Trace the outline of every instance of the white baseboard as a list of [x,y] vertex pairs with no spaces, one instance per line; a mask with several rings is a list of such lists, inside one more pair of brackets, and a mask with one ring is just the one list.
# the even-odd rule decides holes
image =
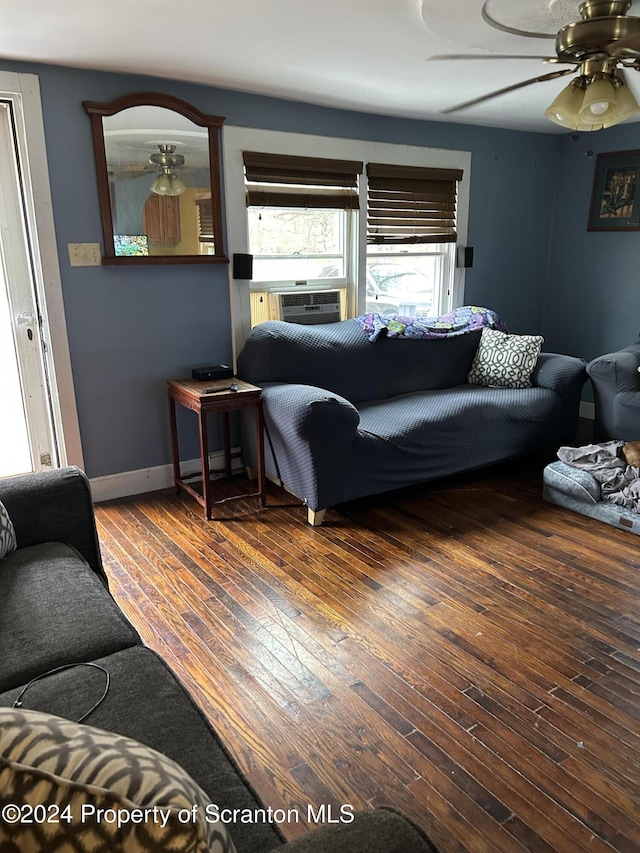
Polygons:
[[[174,485],[173,468],[171,464],[159,466],[92,478],[90,480],[92,496],[95,503],[172,487]],[[181,462],[181,477],[198,476],[200,472],[200,459],[194,459]],[[210,469],[222,468],[224,464],[224,453],[220,451],[209,454]],[[243,469],[242,463],[238,455],[239,449],[232,449],[232,471],[235,473]]]
[[593,420],[595,419],[595,407],[594,403],[589,402],[585,401],[581,401],[580,405],[579,416],[582,418]]

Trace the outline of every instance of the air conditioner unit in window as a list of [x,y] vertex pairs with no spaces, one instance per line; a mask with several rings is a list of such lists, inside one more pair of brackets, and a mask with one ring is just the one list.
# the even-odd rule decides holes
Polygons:
[[309,325],[337,322],[341,320],[340,299],[340,291],[309,291],[294,293],[270,293],[271,312],[271,318],[288,322]]

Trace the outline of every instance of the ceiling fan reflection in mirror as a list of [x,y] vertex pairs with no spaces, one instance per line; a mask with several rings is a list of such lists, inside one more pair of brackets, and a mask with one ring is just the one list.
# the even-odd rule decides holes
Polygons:
[[185,165],[185,155],[175,153],[177,145],[171,144],[158,143],[159,152],[149,155],[149,166],[145,167],[147,171],[160,171],[160,175],[151,183],[150,190],[156,194],[166,196],[176,196],[184,193],[187,187],[175,171]]
[[[528,3],[530,18],[524,5],[515,10],[521,15],[517,21],[508,22],[509,14],[519,5],[505,0],[486,0],[482,8],[482,19],[492,28],[520,37],[544,39],[555,38],[555,57],[535,57],[519,55],[451,55],[432,58],[463,59],[540,59],[556,65],[568,65],[572,67],[551,71],[473,99],[444,110],[445,114],[455,113],[533,84],[556,79],[571,74],[578,74],[545,111],[545,116],[562,127],[582,131],[593,131],[612,126],[640,113],[640,108],[625,79],[624,69],[640,70],[640,17],[627,15],[633,3],[628,0],[586,0],[579,5],[580,19],[563,25],[556,34],[533,29],[537,22],[535,4]],[[543,11],[546,16],[546,23],[565,20],[571,3],[566,0],[546,0]],[[422,11],[426,22],[428,13],[426,1]]]

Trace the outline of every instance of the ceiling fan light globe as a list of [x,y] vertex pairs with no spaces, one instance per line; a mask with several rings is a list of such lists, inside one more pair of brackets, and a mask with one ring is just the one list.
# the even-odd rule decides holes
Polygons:
[[176,176],[171,176],[170,181],[170,191],[167,195],[175,196],[180,195],[185,192],[187,187],[181,179]]
[[550,120],[559,125],[568,129],[576,130],[576,122],[566,115],[555,111],[548,110],[545,111],[545,116]]
[[633,94],[628,87],[623,82],[618,88],[616,93],[618,100],[618,109],[615,117],[604,121],[604,127],[610,127],[634,116],[640,115],[640,108]]
[[577,129],[580,111],[582,107],[584,96],[584,90],[574,81],[573,81],[562,90],[545,112],[545,116],[553,122],[569,129]]
[[580,120],[587,123],[593,123],[597,121],[600,125],[606,120],[613,119],[618,110],[618,100],[615,88],[608,79],[598,78],[590,82],[584,95],[583,103],[580,112]]
[[590,123],[579,121],[574,129],[581,132],[591,132],[603,129],[605,125],[601,120],[596,120]]
[[153,193],[160,195],[171,195],[171,182],[169,177],[163,173],[151,184],[150,189]]

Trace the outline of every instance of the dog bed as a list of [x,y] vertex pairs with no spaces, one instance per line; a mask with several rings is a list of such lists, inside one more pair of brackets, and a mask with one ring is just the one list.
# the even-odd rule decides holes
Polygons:
[[592,474],[561,461],[557,461],[546,466],[543,473],[543,498],[550,502],[624,530],[640,535],[640,514],[606,500],[602,499],[601,486]]

